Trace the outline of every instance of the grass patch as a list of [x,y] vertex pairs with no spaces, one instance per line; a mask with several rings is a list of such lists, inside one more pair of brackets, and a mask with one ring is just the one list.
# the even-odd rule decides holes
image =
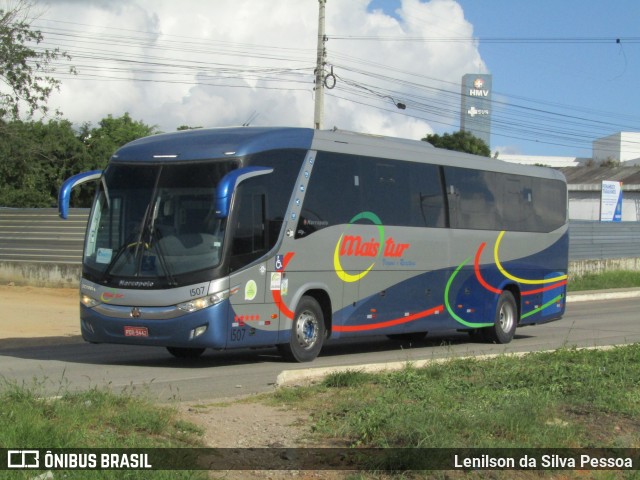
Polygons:
[[577,291],[622,288],[627,288],[640,287],[640,271],[609,271],[597,274],[589,274],[570,280],[567,286],[568,291]]
[[285,391],[276,393],[276,398],[284,394],[290,402],[294,397],[309,411],[315,412],[313,429],[325,444],[329,440],[337,445],[371,447],[461,447],[504,448],[640,447],[640,344],[605,351],[566,349],[551,353],[534,353],[521,357],[503,356],[488,360],[456,359],[419,369],[409,366],[400,371],[368,376],[348,374],[349,380],[330,378],[318,386],[295,389],[313,393],[293,395]]
[[[201,429],[178,418],[176,411],[168,407],[160,407],[138,396],[123,394],[117,395],[105,390],[94,389],[77,393],[65,392],[54,398],[45,398],[38,394],[38,387],[28,388],[4,381],[0,385],[0,445],[43,449],[60,448],[175,448],[200,446]],[[65,471],[56,472],[56,477],[68,479],[92,478],[165,479],[204,479],[208,476],[203,472],[163,471]],[[11,478],[34,478],[34,472],[11,472]]]
[[357,370],[347,370],[345,371],[333,372],[326,376],[323,380],[322,384],[327,387],[356,387],[371,382],[374,377],[370,374]]

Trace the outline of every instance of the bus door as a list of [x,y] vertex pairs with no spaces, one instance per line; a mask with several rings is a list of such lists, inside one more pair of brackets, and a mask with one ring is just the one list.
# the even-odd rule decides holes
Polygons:
[[268,260],[257,262],[260,257],[264,257],[269,247],[267,235],[266,214],[267,195],[265,188],[254,184],[249,180],[238,187],[234,201],[234,212],[230,219],[231,237],[230,274],[231,302],[230,325],[227,343],[228,347],[260,344],[277,343],[279,316],[278,311],[271,297],[271,279],[268,273]]

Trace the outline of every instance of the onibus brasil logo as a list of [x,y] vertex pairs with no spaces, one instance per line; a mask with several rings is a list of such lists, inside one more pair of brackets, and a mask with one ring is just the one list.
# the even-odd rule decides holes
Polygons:
[[[366,239],[359,235],[350,235],[345,233],[341,234],[335,247],[333,261],[334,265],[334,269],[338,277],[345,282],[355,282],[361,279],[369,273],[381,256],[383,257],[398,258],[410,247],[410,244],[404,243],[396,243],[392,237],[385,239],[385,230],[379,217],[372,212],[360,212],[349,221],[349,226],[361,220],[366,220],[372,223],[376,228],[378,233],[377,238],[373,237]],[[349,273],[345,271],[341,263],[342,257],[350,257],[371,258],[372,262],[367,268],[358,273]]]

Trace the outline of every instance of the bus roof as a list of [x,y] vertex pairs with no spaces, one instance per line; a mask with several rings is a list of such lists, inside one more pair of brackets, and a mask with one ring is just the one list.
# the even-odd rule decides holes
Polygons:
[[551,168],[513,164],[496,159],[436,148],[424,141],[370,135],[339,130],[315,130],[308,128],[284,127],[232,127],[228,128],[198,129],[149,136],[130,142],[118,150],[112,157],[113,161],[157,162],[162,161],[191,161],[216,158],[235,158],[263,151],[288,148],[309,149],[359,155],[429,163],[557,179],[565,181],[563,174]]
[[566,182],[564,175],[560,172],[549,167],[544,167],[518,164],[506,162],[498,159],[438,148],[424,141],[364,134],[338,130],[332,130],[316,131],[311,148],[315,150],[336,152],[359,155],[436,164],[446,166],[452,166],[529,176],[556,179]]
[[187,161],[229,157],[238,157],[262,151],[283,148],[293,148],[310,149],[314,130],[302,128],[272,127],[233,127],[231,128],[197,129],[149,136],[131,142],[122,147],[112,156],[112,160],[122,161],[155,162],[162,160]]

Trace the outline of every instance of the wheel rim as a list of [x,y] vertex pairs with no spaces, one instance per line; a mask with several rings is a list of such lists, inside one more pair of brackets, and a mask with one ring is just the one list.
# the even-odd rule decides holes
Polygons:
[[296,324],[296,335],[298,343],[305,350],[311,349],[317,343],[319,329],[318,320],[312,312],[305,310],[298,316]]
[[499,320],[499,325],[502,331],[507,332],[511,330],[514,324],[515,318],[514,310],[510,304],[506,303],[501,306]]

